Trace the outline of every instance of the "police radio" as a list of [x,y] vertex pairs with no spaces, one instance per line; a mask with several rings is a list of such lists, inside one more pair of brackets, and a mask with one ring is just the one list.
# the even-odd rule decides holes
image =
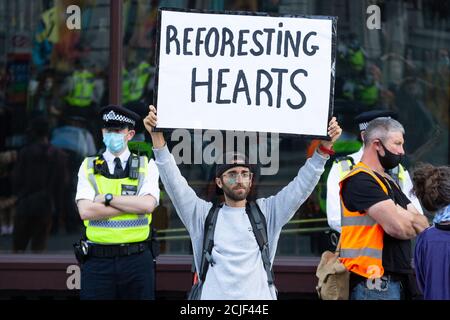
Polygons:
[[140,158],[140,157],[136,155],[131,155],[130,158],[131,159],[130,162],[129,174],[129,178],[135,180],[136,178],[137,180],[139,176]]

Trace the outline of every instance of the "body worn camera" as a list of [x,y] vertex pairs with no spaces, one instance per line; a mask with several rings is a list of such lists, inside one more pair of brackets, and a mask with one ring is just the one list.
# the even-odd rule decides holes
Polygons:
[[131,155],[130,158],[129,177],[131,179],[138,179],[139,175],[139,171],[140,161],[139,156],[135,155]]

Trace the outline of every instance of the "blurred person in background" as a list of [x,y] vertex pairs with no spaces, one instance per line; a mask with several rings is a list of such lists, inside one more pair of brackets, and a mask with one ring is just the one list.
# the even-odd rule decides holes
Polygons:
[[417,282],[424,295],[424,299],[429,300],[450,300],[450,166],[434,166],[430,164],[423,164],[415,170],[413,175],[414,191],[424,207],[427,210],[434,215],[433,221],[434,225],[427,229],[418,236],[415,248],[414,264],[415,264]]
[[24,252],[31,240],[31,251],[36,252],[45,251],[51,227],[53,216],[59,214],[63,205],[63,193],[68,182],[67,167],[67,157],[62,151],[49,143],[49,121],[44,117],[37,117],[31,121],[29,132],[30,143],[20,151],[13,170],[12,179],[14,193],[17,198],[16,213],[14,220],[13,247],[13,252]]

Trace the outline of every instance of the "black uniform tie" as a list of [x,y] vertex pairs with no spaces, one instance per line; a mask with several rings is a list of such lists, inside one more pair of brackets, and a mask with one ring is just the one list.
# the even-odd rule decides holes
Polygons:
[[114,160],[115,165],[114,172],[114,176],[117,178],[122,178],[123,176],[124,171],[123,170],[120,158],[118,157],[117,156]]

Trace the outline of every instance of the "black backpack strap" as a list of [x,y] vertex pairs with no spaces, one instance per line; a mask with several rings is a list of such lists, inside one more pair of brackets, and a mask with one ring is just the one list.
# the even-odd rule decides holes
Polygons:
[[274,282],[274,274],[271,265],[270,258],[270,254],[268,241],[266,220],[258,205],[252,201],[247,203],[246,208],[246,212],[249,218],[256,239],[261,252],[261,256],[263,261],[264,268],[266,272],[269,285],[272,285]]
[[209,212],[205,221],[204,230],[204,236],[201,262],[200,269],[198,273],[198,277],[200,282],[204,282],[210,264],[212,267],[215,263],[211,255],[214,244],[214,233],[217,220],[218,213],[222,206],[223,205],[213,205]]

